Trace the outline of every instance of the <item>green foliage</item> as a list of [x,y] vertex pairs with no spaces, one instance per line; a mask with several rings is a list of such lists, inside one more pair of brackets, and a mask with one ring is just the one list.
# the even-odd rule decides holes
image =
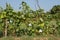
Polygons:
[[52,7],[54,8],[51,9],[51,14],[60,13],[60,5],[56,5]]
[[[21,8],[23,9],[21,11],[16,12],[13,9],[10,4],[6,4],[6,8],[2,10],[1,8],[2,11],[0,12],[0,35],[3,35],[5,30],[6,31],[5,28],[7,29],[7,34],[9,36],[11,35],[11,36],[22,36],[22,35],[29,35],[30,37],[31,35],[44,35],[45,34],[45,35],[48,35],[48,34],[53,34],[54,36],[55,34],[59,34],[60,33],[60,12],[59,12],[60,11],[60,6],[58,5],[58,6],[55,6],[51,9],[51,12],[46,12],[45,14],[43,9],[40,9],[35,11],[31,9],[27,4],[26,2],[22,2],[22,7]],[[50,14],[50,13],[55,13],[55,14]],[[8,24],[6,25],[6,23]],[[7,26],[7,28],[5,26]],[[7,19],[7,20],[6,19]],[[6,21],[5,21],[6,20]]]

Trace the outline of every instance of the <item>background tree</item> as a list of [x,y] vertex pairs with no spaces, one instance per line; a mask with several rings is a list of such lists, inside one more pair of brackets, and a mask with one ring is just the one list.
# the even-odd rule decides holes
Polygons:
[[60,5],[56,5],[52,7],[54,8],[51,9],[51,14],[53,14],[60,13]]

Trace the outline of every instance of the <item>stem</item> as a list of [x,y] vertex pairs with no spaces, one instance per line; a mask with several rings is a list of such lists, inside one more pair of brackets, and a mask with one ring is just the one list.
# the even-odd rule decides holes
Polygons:
[[7,19],[5,19],[5,37],[7,37],[7,25],[8,27],[7,23]]

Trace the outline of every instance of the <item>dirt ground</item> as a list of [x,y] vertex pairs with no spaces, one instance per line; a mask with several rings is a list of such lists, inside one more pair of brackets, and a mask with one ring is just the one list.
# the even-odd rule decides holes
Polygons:
[[50,36],[40,37],[42,36],[38,37],[40,36],[35,37],[29,36],[24,36],[22,37],[11,37],[3,38],[5,37],[0,38],[0,40],[60,40],[60,37]]

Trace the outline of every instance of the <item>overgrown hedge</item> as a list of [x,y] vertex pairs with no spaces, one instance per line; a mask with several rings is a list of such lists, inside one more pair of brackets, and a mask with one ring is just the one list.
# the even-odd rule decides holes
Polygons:
[[[60,35],[60,16],[59,15],[60,15],[60,12],[58,12],[56,14],[50,14],[50,12],[47,12],[46,13],[44,11],[39,11],[43,9],[36,10],[36,11],[33,10],[29,8],[29,6],[26,3],[24,4],[24,2],[22,2],[22,8],[23,10],[16,12],[12,8],[10,4],[6,4],[6,9],[4,9],[0,12],[0,38],[1,36],[4,36],[6,30],[5,30],[7,25],[7,34],[8,36],[22,36],[23,35],[35,36],[35,35],[48,35],[48,34],[52,34],[57,36],[58,35],[58,36]],[[25,8],[25,7],[27,7]],[[7,19],[7,20],[6,19]],[[6,20],[6,21],[5,20]],[[7,24],[6,24],[7,23]]]

